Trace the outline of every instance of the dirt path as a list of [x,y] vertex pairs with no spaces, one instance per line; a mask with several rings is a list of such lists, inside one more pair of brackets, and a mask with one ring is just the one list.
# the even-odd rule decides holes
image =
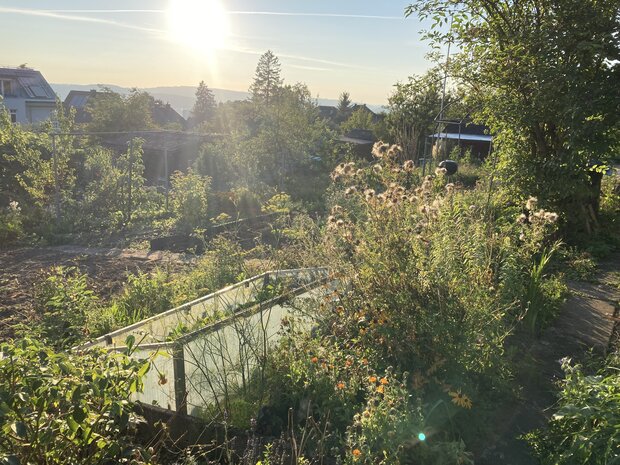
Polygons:
[[571,297],[566,301],[557,320],[536,340],[522,341],[520,345],[521,361],[517,369],[517,380],[522,387],[521,401],[504,407],[496,417],[496,424],[492,425],[497,433],[496,437],[491,439],[488,446],[476,461],[476,465],[535,465],[539,462],[532,456],[526,443],[519,436],[535,429],[545,426],[551,414],[556,398],[557,388],[555,384],[562,376],[560,360],[566,356],[575,361],[582,360],[592,351],[603,354],[607,351],[609,343],[614,327],[614,314],[620,300],[620,290],[611,283],[617,282],[617,273],[620,269],[620,256],[616,256],[612,259],[605,261],[600,267],[593,283],[570,282]]
[[121,249],[91,248],[76,246],[60,246],[56,247],[21,248],[0,251],[0,341],[12,335],[11,326],[17,323],[27,322],[32,316],[33,286],[41,277],[44,271],[55,265],[75,266],[88,275],[92,286],[99,296],[106,298],[119,290],[125,281],[128,273],[134,273],[139,270],[149,271],[158,266],[171,266],[174,270],[182,267],[185,260],[181,255],[169,253]]

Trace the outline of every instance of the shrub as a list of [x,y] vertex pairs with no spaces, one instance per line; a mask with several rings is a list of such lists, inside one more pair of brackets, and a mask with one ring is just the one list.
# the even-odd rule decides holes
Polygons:
[[111,309],[115,322],[119,326],[123,326],[132,324],[136,322],[167,310],[173,307],[174,297],[174,288],[169,284],[170,277],[169,273],[160,269],[156,269],[153,273],[138,272],[137,274],[129,275],[126,283],[119,297],[114,300]]
[[16,200],[9,203],[8,208],[0,210],[0,247],[6,246],[20,239],[24,233],[22,224],[21,208]]
[[570,360],[563,360],[563,367],[566,377],[561,383],[562,388],[559,396],[558,409],[550,421],[547,428],[530,433],[526,437],[542,465],[567,465],[577,464],[600,465],[613,463],[620,455],[620,393],[619,356],[615,355],[609,359],[607,365],[592,376],[588,376],[581,365],[570,365]]
[[141,378],[149,368],[149,361],[132,361],[122,354],[113,355],[97,351],[76,355],[56,352],[31,339],[24,339],[11,344],[3,344],[0,350],[0,462],[7,465],[30,463],[56,465],[71,463],[87,465],[116,463],[143,464],[150,462],[150,454],[134,445],[130,433],[131,406],[128,396],[141,389]]
[[172,211],[175,216],[176,226],[179,230],[189,232],[197,228],[204,228],[208,223],[208,194],[210,182],[210,178],[198,174],[190,168],[186,174],[178,171],[172,174],[171,181],[170,203]]
[[85,323],[88,315],[98,307],[98,298],[88,286],[87,276],[74,267],[66,267],[58,266],[50,269],[45,275],[44,280],[35,286],[34,307],[40,318],[36,328],[45,340],[56,347],[69,347],[82,340],[86,334],[85,329]]

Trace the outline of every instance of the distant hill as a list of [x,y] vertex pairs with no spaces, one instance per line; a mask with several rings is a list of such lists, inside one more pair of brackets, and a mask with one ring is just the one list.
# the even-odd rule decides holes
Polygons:
[[[140,89],[148,92],[156,98],[168,103],[178,112],[186,118],[194,105],[195,97],[196,87],[188,86],[173,86],[167,87],[157,87]],[[77,84],[60,84],[50,83],[51,86],[61,100],[65,99],[70,90],[84,90],[99,89],[101,86],[110,88],[112,91],[123,94],[129,93],[130,88],[123,87],[110,84],[91,84],[87,85]],[[214,94],[216,101],[220,102],[244,100],[249,98],[250,94],[247,92],[213,88],[212,90]],[[336,99],[324,99],[318,98],[318,104],[336,106],[339,101]],[[376,112],[380,112],[384,110],[381,105],[366,104],[370,109]]]

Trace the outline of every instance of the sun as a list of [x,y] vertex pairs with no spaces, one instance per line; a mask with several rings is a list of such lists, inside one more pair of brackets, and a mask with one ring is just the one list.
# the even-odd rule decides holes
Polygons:
[[200,53],[210,56],[217,50],[224,47],[230,34],[230,29],[227,12],[219,0],[170,0],[167,12],[168,28],[170,36],[173,40],[191,48]]

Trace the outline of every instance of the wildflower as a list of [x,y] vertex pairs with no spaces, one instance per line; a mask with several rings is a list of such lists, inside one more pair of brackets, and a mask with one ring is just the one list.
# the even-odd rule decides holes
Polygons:
[[336,222],[337,221],[335,216],[331,215],[329,216],[328,217],[327,222],[331,224]]
[[371,414],[370,413],[368,410],[364,410],[364,412],[362,414],[364,418],[369,418]]
[[362,357],[361,363],[364,365],[368,365],[368,359],[364,357],[363,359]]
[[362,454],[360,450],[356,448],[357,449],[353,449],[352,454],[353,455],[355,460],[357,460],[361,455]]
[[559,216],[557,213],[551,212],[546,212],[544,216],[545,220],[551,223],[556,223],[559,217]]
[[337,384],[337,389],[342,390],[346,387],[346,385],[343,381],[339,381]]
[[21,207],[19,207],[19,203],[16,201],[12,201],[9,203],[9,207],[11,211],[18,213],[21,211]]
[[391,169],[391,172],[397,174],[401,172],[402,171],[400,167],[396,166]]
[[448,194],[450,194],[454,191],[455,187],[453,183],[450,183],[446,184],[445,188]]
[[380,383],[383,385],[387,385],[389,382],[387,378],[386,377],[382,377],[384,378],[381,378]]
[[473,404],[471,400],[467,395],[464,394],[463,395],[460,390],[457,391],[450,391],[449,394],[452,398],[452,402],[456,405],[463,408],[471,409]]
[[435,169],[435,174],[438,176],[442,176],[447,174],[447,169],[442,167]]
[[403,165],[403,170],[407,172],[409,172],[413,171],[415,166],[413,161],[411,160],[407,160]]
[[532,211],[536,208],[537,204],[538,201],[536,197],[531,197],[527,200],[526,205],[526,209]]
[[315,364],[318,363],[318,357],[315,356],[311,358],[311,362]]
[[355,174],[355,176],[362,176],[364,172],[363,171],[362,169],[358,169]]
[[347,359],[345,362],[345,366],[348,367],[352,366],[353,362],[351,359]]
[[379,385],[376,389],[377,392],[383,394],[384,394],[385,388],[384,390],[384,385]]
[[418,208],[419,213],[424,214],[425,214],[429,213],[430,209],[429,206],[425,205],[420,205]]
[[341,207],[342,206],[336,205],[332,207],[331,212],[332,215],[335,215],[343,212],[343,208]]
[[377,174],[379,174],[381,173],[383,169],[381,165],[377,164],[376,163],[373,167],[373,171]]
[[422,184],[422,186],[421,187],[423,192],[427,193],[431,191],[432,187],[432,182],[429,180],[425,180]]
[[382,141],[378,141],[373,145],[372,154],[377,158],[383,158],[389,150],[390,146]]
[[353,162],[349,162],[351,163],[347,163],[343,168],[343,171],[345,175],[351,175],[355,169],[354,164]]
[[350,196],[356,193],[357,189],[353,186],[348,188],[345,191],[345,196],[349,197]]
[[523,214],[522,214],[517,218],[517,222],[521,224],[526,224],[528,221],[528,219],[527,215]]
[[364,193],[366,200],[368,200],[372,199],[375,195],[375,191],[372,189],[366,189],[364,192]]
[[336,221],[336,226],[340,228],[341,227],[343,227],[345,223],[344,222],[342,219],[340,219]]
[[342,314],[344,311],[344,307],[340,305],[336,307],[335,310],[337,314]]
[[396,145],[392,145],[389,149],[387,153],[387,156],[390,158],[395,158],[402,152],[402,148],[400,146]]
[[369,377],[369,382],[372,383],[376,383],[377,379],[377,377],[373,375]]

